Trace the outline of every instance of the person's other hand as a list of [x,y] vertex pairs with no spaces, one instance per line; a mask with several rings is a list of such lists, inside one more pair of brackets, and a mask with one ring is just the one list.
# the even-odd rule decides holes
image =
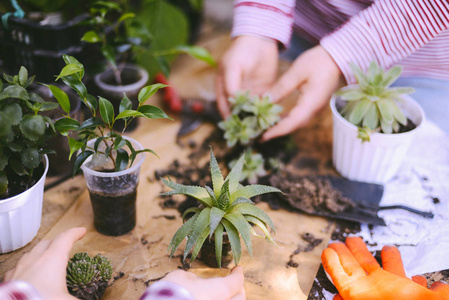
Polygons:
[[322,253],[322,259],[323,267],[332,280],[339,293],[334,299],[357,300],[443,300],[449,299],[449,285],[441,282],[433,285],[430,289],[406,277],[399,251],[394,247],[385,246],[381,253],[383,269],[371,254],[362,239],[357,237],[347,237],[345,244],[339,242],[330,244]]
[[238,91],[248,91],[252,94],[258,95],[262,94],[272,85],[276,78],[278,66],[278,47],[276,41],[260,37],[250,36],[239,36],[233,40],[231,45],[223,56],[220,62],[215,84],[218,110],[225,120],[230,114],[230,107],[228,102],[228,98],[233,96]]
[[265,132],[262,137],[262,141],[266,141],[281,136],[286,135],[301,127],[306,125],[317,112],[328,103],[332,95],[339,87],[343,86],[344,82],[339,68],[327,52],[319,45],[306,51],[297,58],[290,67],[274,84],[266,93],[271,95],[274,102],[278,102],[290,94],[295,90],[299,90],[300,94],[296,104],[288,114],[277,124]]
[[184,287],[193,295],[196,300],[210,300],[208,299],[221,300],[229,299],[236,300],[245,300],[245,292],[243,286],[244,279],[242,267],[237,266],[234,267],[229,275],[225,277],[219,277],[206,279],[202,279],[198,277],[193,273],[181,270],[177,270],[169,273],[162,280],[173,282],[178,284]]
[[69,258],[69,253],[72,248],[73,244],[84,236],[87,230],[83,227],[70,229],[60,234],[53,240],[42,240],[28,253],[24,254],[17,264],[15,269],[8,271],[5,276],[5,281],[12,280],[22,280],[27,282],[37,289],[43,298],[47,300],[77,299],[69,294],[66,284],[66,270]]

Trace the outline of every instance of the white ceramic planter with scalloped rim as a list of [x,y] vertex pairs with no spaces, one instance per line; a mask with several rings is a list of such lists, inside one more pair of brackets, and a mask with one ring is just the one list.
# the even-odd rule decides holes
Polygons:
[[362,143],[361,139],[357,137],[358,133],[358,128],[342,117],[338,110],[344,105],[344,101],[339,99],[334,95],[331,99],[330,104],[333,117],[333,164],[336,170],[343,176],[351,180],[382,184],[394,177],[403,161],[415,135],[420,129],[425,118],[423,110],[418,103],[409,96],[403,94],[404,101],[398,105],[409,119],[418,127],[408,132],[391,134],[375,133],[370,135],[370,141]]
[[4,253],[16,250],[28,244],[37,234],[41,224],[42,207],[43,201],[44,185],[49,165],[48,158],[45,154],[44,159],[45,166],[44,173],[35,185],[18,195],[4,200],[0,200],[0,253]]

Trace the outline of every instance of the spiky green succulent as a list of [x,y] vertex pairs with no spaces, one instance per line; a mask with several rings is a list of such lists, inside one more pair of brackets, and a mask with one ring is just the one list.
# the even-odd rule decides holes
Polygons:
[[388,70],[384,71],[374,60],[370,65],[365,75],[360,68],[354,64],[351,64],[351,68],[354,73],[358,83],[357,85],[344,87],[337,92],[341,99],[348,102],[340,112],[343,117],[353,124],[359,127],[365,127],[372,131],[378,131],[381,129],[383,133],[390,134],[399,130],[401,124],[405,126],[407,123],[407,118],[398,105],[403,99],[400,95],[413,93],[415,89],[408,87],[390,87],[393,82],[398,78],[402,70],[401,66],[395,66]]
[[[184,194],[196,198],[202,205],[187,209],[183,215],[184,223],[173,236],[168,249],[171,256],[175,253],[182,241],[187,237],[187,243],[185,247],[183,258],[185,260],[190,252],[192,252],[191,261],[195,260],[201,249],[205,240],[214,236],[217,265],[221,267],[223,239],[223,234],[225,230],[229,238],[235,263],[239,263],[241,256],[241,236],[251,256],[252,248],[251,233],[256,234],[251,224],[258,226],[262,231],[267,240],[275,244],[268,229],[268,225],[274,231],[274,225],[270,217],[262,210],[254,205],[250,198],[262,194],[273,192],[282,192],[278,189],[270,186],[258,185],[241,186],[239,182],[244,162],[244,155],[242,155],[225,179],[222,174],[217,161],[211,149],[210,164],[212,183],[212,188],[206,185],[205,187],[181,185],[169,180],[162,179],[165,184],[173,190],[162,195]],[[185,215],[195,214],[185,221]]]
[[98,254],[92,258],[86,253],[76,253],[70,260],[67,267],[67,273],[66,280],[68,289],[71,294],[79,299],[94,300],[100,299],[108,285],[108,283],[112,276],[112,268],[109,259],[99,254]]
[[268,96],[261,97],[257,96],[250,96],[249,92],[237,93],[235,97],[228,98],[231,105],[231,116],[217,125],[225,132],[224,137],[227,141],[228,147],[232,147],[236,144],[247,145],[264,131],[275,124],[280,120],[280,114],[282,110],[282,107],[271,102]]
[[[261,154],[253,151],[252,149],[247,149],[244,154],[245,158],[245,164],[243,165],[242,174],[240,180],[241,181],[247,180],[251,185],[257,183],[259,177],[264,176],[268,173],[267,172],[264,167],[265,163],[265,160]],[[230,168],[234,167],[238,160],[232,160],[229,164]]]

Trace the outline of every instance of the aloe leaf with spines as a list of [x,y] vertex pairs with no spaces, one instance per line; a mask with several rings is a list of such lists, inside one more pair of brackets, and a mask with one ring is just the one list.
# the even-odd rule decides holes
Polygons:
[[[396,66],[384,71],[377,63],[373,61],[365,74],[356,64],[351,64],[351,68],[357,80],[358,85],[344,87],[337,91],[336,95],[346,102],[345,106],[340,110],[340,114],[351,123],[361,128],[366,128],[373,132],[382,130],[383,133],[389,134],[400,131],[400,125],[406,126],[407,122],[407,118],[398,104],[403,100],[402,95],[413,93],[415,89],[407,87],[390,87],[400,75],[402,70],[401,66]],[[366,142],[366,135],[367,131],[363,134],[359,134]]]
[[[130,167],[139,153],[146,152],[156,154],[152,149],[135,150],[132,143],[123,138],[122,135],[130,123],[136,118],[159,119],[170,119],[163,110],[155,106],[145,104],[148,99],[152,96],[160,89],[167,86],[160,83],[144,87],[139,94],[139,102],[138,106],[134,111],[131,106],[129,98],[124,94],[118,112],[114,111],[113,105],[108,99],[101,97],[96,98],[89,94],[83,82],[84,73],[84,67],[76,58],[67,55],[63,55],[63,59],[67,66],[75,66],[69,71],[64,70],[56,77],[61,79],[64,83],[76,92],[82,103],[84,103],[89,110],[92,116],[86,120],[81,124],[77,121],[71,118],[68,112],[70,109],[70,104],[66,93],[60,89],[52,85],[46,85],[50,90],[66,113],[66,114],[55,123],[55,128],[64,135],[68,137],[68,142],[70,149],[70,157],[76,153],[73,175],[77,173],[84,161],[92,155],[104,154],[112,163],[114,171],[118,172]],[[125,119],[125,125],[122,131],[118,132],[113,129],[116,121],[121,119]],[[93,148],[86,145],[91,140],[96,140]]]
[[241,176],[245,155],[241,156],[225,179],[222,174],[219,165],[211,149],[210,154],[210,165],[213,188],[208,187],[188,186],[177,184],[169,180],[161,179],[172,190],[161,195],[185,194],[200,200],[201,205],[186,212],[183,217],[187,214],[193,214],[178,230],[174,235],[167,249],[172,257],[182,242],[187,237],[187,243],[183,255],[184,261],[192,250],[192,262],[202,247],[205,240],[214,237],[215,241],[217,265],[221,268],[222,255],[220,250],[223,242],[222,235],[224,231],[228,234],[236,265],[240,262],[241,253],[240,236],[241,236],[251,256],[252,246],[250,235],[253,231],[249,223],[261,226],[265,237],[268,233],[267,240],[275,244],[268,231],[269,226],[274,231],[274,224],[268,215],[255,205],[249,198],[257,195],[274,192],[282,192],[278,189],[270,186],[260,185],[252,185],[242,186],[239,182]]
[[104,256],[98,254],[92,257],[85,253],[76,253],[69,261],[67,267],[66,283],[70,294],[80,299],[89,300],[95,300],[100,299],[106,289],[109,285],[109,281],[112,276],[112,268],[110,260]]

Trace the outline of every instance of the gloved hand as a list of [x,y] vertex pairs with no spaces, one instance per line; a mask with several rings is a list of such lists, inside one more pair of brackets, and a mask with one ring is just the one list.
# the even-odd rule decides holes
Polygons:
[[443,300],[449,299],[449,285],[441,282],[436,283],[429,289],[427,289],[427,283],[423,277],[415,276],[412,280],[406,277],[399,251],[394,247],[387,246],[383,248],[381,254],[383,270],[371,254],[362,239],[357,237],[347,237],[345,244],[339,242],[331,244],[323,252],[321,257],[324,269],[331,278],[339,293],[334,299],[355,300]]

